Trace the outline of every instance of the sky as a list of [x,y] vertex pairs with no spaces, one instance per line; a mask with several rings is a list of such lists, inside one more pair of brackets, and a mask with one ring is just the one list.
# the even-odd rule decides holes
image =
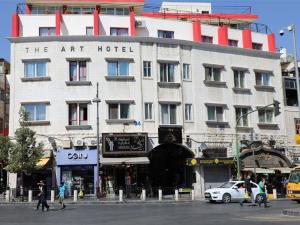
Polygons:
[[[296,28],[298,58],[300,58],[300,20],[299,16],[300,4],[300,0],[205,0],[168,0],[175,2],[211,2],[213,7],[216,6],[251,6],[252,12],[253,13],[259,16],[259,18],[256,22],[268,25],[272,32],[276,33],[276,45],[278,48],[283,47],[288,49],[288,53],[292,53],[292,36],[290,32],[286,32],[284,36],[279,36],[279,31],[283,28],[291,24],[295,24]],[[0,0],[0,13],[1,17],[0,24],[0,58],[4,58],[10,62],[10,55],[9,42],[7,39],[11,33],[11,15],[16,9],[17,3],[22,3],[24,0]],[[161,2],[161,0],[145,0],[145,4],[158,6]]]

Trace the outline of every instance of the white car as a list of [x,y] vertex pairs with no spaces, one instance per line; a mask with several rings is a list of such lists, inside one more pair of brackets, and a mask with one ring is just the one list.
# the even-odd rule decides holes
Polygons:
[[[244,181],[230,181],[222,184],[220,187],[216,188],[209,189],[205,191],[205,199],[210,201],[211,202],[215,202],[220,201],[226,203],[228,203],[232,201],[239,201],[243,199],[244,197],[245,190],[244,185]],[[251,181],[252,192],[254,196],[256,202],[260,200],[259,189],[258,185],[256,183],[252,182]]]

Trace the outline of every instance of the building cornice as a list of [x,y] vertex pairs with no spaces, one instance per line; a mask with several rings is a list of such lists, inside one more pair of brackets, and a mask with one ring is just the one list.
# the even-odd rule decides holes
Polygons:
[[75,35],[73,36],[54,36],[42,37],[38,36],[32,37],[21,37],[15,38],[9,37],[8,40],[12,43],[26,43],[49,42],[114,42],[137,43],[135,42],[142,43],[171,44],[176,45],[185,45],[190,46],[196,49],[206,51],[223,53],[241,55],[264,58],[273,59],[280,59],[280,54],[264,51],[249,49],[218,45],[206,43],[196,43],[192,41],[183,40],[175,39],[170,39],[150,37],[140,37],[118,36],[79,36]]

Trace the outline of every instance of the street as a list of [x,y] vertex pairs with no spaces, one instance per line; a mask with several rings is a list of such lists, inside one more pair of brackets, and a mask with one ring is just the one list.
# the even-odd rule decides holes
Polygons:
[[96,224],[115,225],[121,224],[124,225],[138,225],[143,224],[147,225],[174,224],[187,224],[191,225],[196,224],[244,224],[299,224],[300,217],[282,216],[282,209],[300,208],[300,205],[294,202],[285,201],[272,201],[269,208],[253,208],[246,205],[242,208],[238,203],[224,204],[213,204],[202,201],[200,202],[156,203],[138,203],[110,204],[70,205],[64,210],[59,210],[59,205],[52,205],[50,212],[34,211],[34,205],[0,205],[0,225],[28,225],[43,224],[48,225],[52,224],[63,225],[92,225]]

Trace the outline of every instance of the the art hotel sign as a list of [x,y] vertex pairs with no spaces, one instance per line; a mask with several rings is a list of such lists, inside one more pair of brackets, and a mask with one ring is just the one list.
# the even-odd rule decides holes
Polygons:
[[63,165],[96,165],[97,163],[97,151],[95,150],[91,150],[87,149],[83,150],[67,149],[62,149],[57,151],[56,160],[58,166]]
[[56,48],[46,46],[34,47],[25,47],[25,53],[37,53],[35,54],[42,53],[47,53],[54,50],[57,53],[82,53],[86,52],[87,53],[91,53],[91,51],[101,53],[134,53],[134,48],[131,46],[110,45],[98,45],[93,47],[89,46],[79,45],[68,45],[70,46],[63,45],[59,46],[59,45],[55,47]]
[[103,152],[103,156],[124,155],[145,155],[147,152],[148,137],[146,133],[104,133],[102,134]]

